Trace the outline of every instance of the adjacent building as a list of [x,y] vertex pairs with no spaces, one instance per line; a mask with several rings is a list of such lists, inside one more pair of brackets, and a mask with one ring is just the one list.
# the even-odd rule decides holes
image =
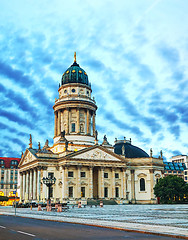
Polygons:
[[53,202],[69,202],[75,204],[81,201],[85,202],[98,199],[113,200],[119,203],[156,203],[153,189],[158,179],[163,176],[164,165],[162,155],[158,158],[152,157],[152,151],[148,154],[141,149],[133,145],[130,139],[115,140],[114,147],[109,143],[105,134],[102,144],[98,144],[98,134],[95,123],[97,107],[95,100],[92,96],[92,89],[86,72],[77,63],[75,54],[74,63],[63,73],[59,89],[59,98],[55,100],[54,108],[54,142],[53,146],[49,146],[48,139],[42,148],[39,142],[38,149],[34,149],[31,135],[29,146],[23,154],[19,165],[20,173],[20,201],[24,202],[33,201],[46,201],[48,197],[48,188],[42,181],[43,177],[56,177],[56,182],[50,190],[50,197]]
[[6,196],[8,197],[13,195],[13,192],[17,191],[17,188],[19,176],[18,169],[18,165],[20,161],[20,158],[16,158],[0,157],[0,195],[2,196]]

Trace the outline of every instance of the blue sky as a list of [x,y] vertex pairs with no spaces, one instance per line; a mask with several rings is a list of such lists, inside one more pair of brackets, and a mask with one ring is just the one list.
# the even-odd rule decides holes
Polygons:
[[1,104],[0,113],[0,156],[19,157],[28,145],[30,133],[33,137],[34,147],[37,147],[39,141],[43,147],[46,139],[53,145],[54,123],[53,104],[58,95],[58,87],[63,73],[73,62],[74,51],[77,51],[77,61],[83,69],[87,72],[98,107],[96,121],[100,141],[106,133],[110,143],[114,144],[114,138],[122,139],[123,137],[132,138],[133,145],[139,146],[149,153],[149,149],[153,147],[153,154],[158,157],[160,150],[164,152],[164,157],[168,160],[171,156],[179,154],[188,154],[188,26],[188,5],[187,0],[142,0],[126,1],[122,0],[110,1],[85,1],[71,1],[58,0],[52,1],[44,0],[36,1],[9,0],[0,3],[1,12],[0,19],[0,100]]

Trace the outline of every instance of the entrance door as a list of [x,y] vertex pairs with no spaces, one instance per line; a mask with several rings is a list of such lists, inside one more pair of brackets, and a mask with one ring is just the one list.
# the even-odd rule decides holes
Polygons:
[[98,199],[98,167],[94,167],[93,170],[93,197],[94,199]]

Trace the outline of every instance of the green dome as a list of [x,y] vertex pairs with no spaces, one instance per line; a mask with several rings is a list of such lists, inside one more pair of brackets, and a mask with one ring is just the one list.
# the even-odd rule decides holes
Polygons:
[[78,65],[75,61],[64,73],[62,77],[61,85],[72,83],[79,83],[87,85],[90,87],[91,85],[88,80],[88,76],[85,71],[81,68],[80,69],[79,63]]

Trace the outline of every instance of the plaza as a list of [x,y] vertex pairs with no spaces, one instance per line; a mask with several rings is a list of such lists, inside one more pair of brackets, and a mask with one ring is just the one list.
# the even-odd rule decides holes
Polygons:
[[[37,208],[29,209],[16,209],[16,215],[18,216],[38,219],[58,221],[64,222],[75,223],[119,229],[131,231],[137,231],[177,237],[188,239],[188,205],[104,205],[103,208],[93,206],[93,207],[88,206],[80,208],[69,206],[68,210],[64,212],[58,213],[57,212],[37,211]],[[15,209],[11,207],[0,207],[0,214],[11,215],[15,215]]]

